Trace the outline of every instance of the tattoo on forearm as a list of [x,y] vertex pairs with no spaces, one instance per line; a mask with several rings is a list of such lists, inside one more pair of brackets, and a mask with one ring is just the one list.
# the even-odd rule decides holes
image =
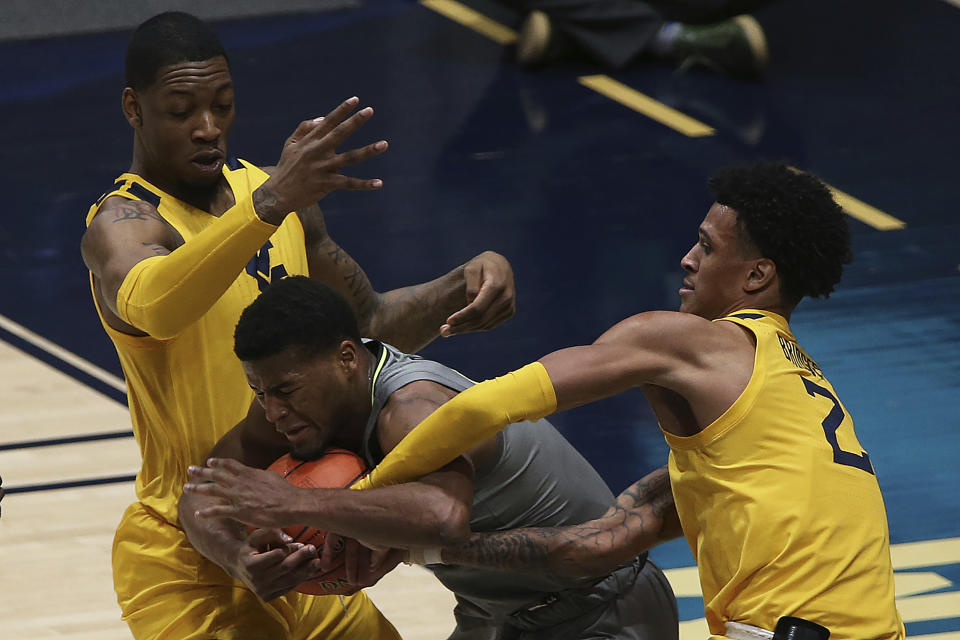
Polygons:
[[492,568],[546,570],[549,563],[549,539],[559,533],[550,534],[551,529],[521,529],[495,534],[474,534],[467,540],[448,552],[455,564],[457,560],[473,565],[480,565]]
[[668,527],[670,519],[666,517],[674,511],[674,502],[667,468],[663,467],[651,473],[624,491],[618,499],[618,504],[634,512],[647,505],[661,526],[657,533],[661,539],[671,539],[676,533]]
[[369,283],[364,273],[357,263],[353,262],[353,271],[344,276],[344,279],[352,295],[356,297],[358,293],[366,287],[369,287]]
[[165,221],[153,208],[149,203],[143,202],[135,202],[131,202],[120,205],[118,209],[113,212],[114,216],[113,223],[125,221],[136,220],[144,221],[147,220]]
[[356,311],[361,331],[367,336],[387,342],[405,351],[413,352],[420,349],[438,335],[439,328],[450,314],[460,309],[466,299],[458,299],[455,293],[462,293],[462,283],[454,293],[452,282],[460,282],[447,275],[430,282],[403,288],[380,294],[374,290],[366,274],[356,261],[327,235],[321,242],[314,244],[315,250],[326,255],[327,262],[335,268],[336,277],[342,278],[343,287],[337,287],[349,297]]
[[334,243],[330,242],[331,247],[327,249],[327,254],[330,258],[334,265],[339,265],[344,258],[344,256],[349,257],[343,249],[338,245]]
[[361,329],[369,328],[369,324],[375,305],[375,294],[368,278],[358,263],[347,253],[332,240],[328,239],[324,241],[324,249],[331,262],[335,265],[349,292],[357,314]]
[[289,212],[280,211],[281,206],[276,195],[267,185],[262,185],[252,193],[252,201],[255,211],[261,219],[272,224],[280,224],[275,220],[279,217]]
[[618,498],[617,503],[601,518],[583,524],[553,528],[529,528],[497,533],[475,533],[464,543],[446,550],[445,555],[450,562],[516,571],[535,571],[566,575],[602,575],[659,541],[675,537],[672,496],[667,470],[663,468],[653,472],[624,491]]

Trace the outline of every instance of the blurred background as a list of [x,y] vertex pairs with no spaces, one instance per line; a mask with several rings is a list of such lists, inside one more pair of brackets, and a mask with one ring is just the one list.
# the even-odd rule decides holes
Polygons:
[[[704,181],[721,166],[761,159],[783,160],[823,177],[849,214],[856,258],[830,301],[804,301],[792,319],[793,330],[838,389],[876,468],[887,506],[901,609],[910,638],[960,639],[960,420],[955,409],[960,393],[960,223],[955,212],[960,5],[954,0],[769,2],[753,11],[769,45],[770,67],[760,81],[717,71],[715,64],[687,66],[643,52],[623,66],[612,67],[574,51],[532,67],[518,63],[516,41],[528,17],[518,3],[470,0],[147,2],[6,0],[0,25],[0,181],[4,197],[0,231],[0,468],[7,491],[0,527],[0,617],[14,625],[3,637],[125,637],[109,584],[109,543],[138,468],[115,352],[96,319],[78,246],[87,209],[129,166],[133,136],[120,111],[124,51],[132,27],[160,10],[184,9],[211,21],[230,55],[238,112],[229,152],[259,165],[271,165],[298,122],[324,113],[351,94],[377,111],[357,141],[390,140],[390,151],[351,172],[385,180],[381,192],[333,194],[323,202],[330,234],[363,266],[379,291],[436,277],[487,248],[505,254],[515,267],[518,315],[494,332],[436,341],[422,352],[478,380],[500,374],[562,346],[589,343],[614,323],[639,311],[677,308],[682,258],[712,200]],[[551,419],[604,476],[614,494],[666,460],[667,447],[643,396],[629,393]],[[672,574],[687,639],[705,637],[692,557],[681,540],[651,554]],[[406,636],[445,637],[450,622]]]

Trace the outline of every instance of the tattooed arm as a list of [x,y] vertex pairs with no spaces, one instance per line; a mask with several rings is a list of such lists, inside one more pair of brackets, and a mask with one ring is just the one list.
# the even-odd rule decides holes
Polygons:
[[133,336],[147,334],[158,339],[171,339],[203,315],[221,296],[236,278],[244,266],[276,229],[275,225],[266,222],[259,217],[250,196],[243,197],[199,233],[185,241],[151,204],[115,196],[106,200],[86,231],[81,246],[83,257],[94,278],[94,291],[110,325]]
[[93,275],[94,291],[98,305],[107,323],[116,330],[133,335],[144,336],[146,332],[121,319],[117,307],[117,294],[127,274],[137,263],[152,257],[166,255],[184,243],[178,232],[162,218],[153,205],[148,202],[113,196],[106,199],[82,238],[81,251],[84,261]]
[[444,563],[526,573],[545,573],[568,576],[598,576],[606,574],[659,543],[678,537],[682,534],[673,499],[666,466],[649,474],[623,492],[612,507],[600,518],[578,525],[560,527],[528,528],[492,533],[473,533],[466,542],[441,550]]
[[336,289],[349,300],[357,315],[361,332],[364,336],[379,339],[407,352],[417,351],[441,334],[446,335],[491,329],[512,316],[515,308],[512,268],[504,257],[489,250],[433,281],[381,293],[374,290],[367,276],[359,264],[330,237],[318,204],[297,211],[305,231],[310,276]]

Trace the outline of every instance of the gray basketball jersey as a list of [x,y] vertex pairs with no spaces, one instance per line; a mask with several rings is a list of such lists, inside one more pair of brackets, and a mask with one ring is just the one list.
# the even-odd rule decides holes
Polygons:
[[[599,517],[614,503],[614,497],[601,477],[548,421],[511,424],[497,436],[497,453],[491,460],[476,470],[474,498],[470,522],[472,531],[485,532],[533,526],[558,526],[581,523]],[[500,621],[516,610],[542,601],[546,594],[595,582],[595,578],[580,579],[560,578],[544,575],[525,575],[447,565],[430,565],[431,569],[442,583],[457,595],[460,611],[476,617]],[[383,458],[376,432],[378,415],[391,395],[400,388],[415,381],[429,380],[459,392],[476,383],[456,371],[433,361],[402,353],[387,345],[367,343],[379,360],[373,382],[372,400],[373,406],[364,437],[364,457],[372,468]]]

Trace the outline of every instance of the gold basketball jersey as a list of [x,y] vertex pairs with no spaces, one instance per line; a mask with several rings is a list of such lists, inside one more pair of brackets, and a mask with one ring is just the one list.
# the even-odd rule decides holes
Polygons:
[[[112,329],[103,320],[101,309],[97,309],[105,330],[116,348],[128,386],[128,401],[135,435],[143,462],[135,484],[139,500],[172,524],[177,522],[177,506],[183,483],[188,479],[187,465],[200,464],[220,437],[244,417],[253,398],[240,363],[233,352],[233,331],[241,312],[273,278],[308,273],[303,230],[296,214],[288,217],[214,305],[200,319],[170,340],[131,336]],[[88,226],[107,197],[113,195],[152,202],[162,216],[187,242],[218,219],[208,213],[195,208],[163,192],[135,174],[125,173],[115,181],[115,187],[90,208],[86,220]],[[224,174],[236,198],[251,193],[269,177],[258,168],[242,161],[224,169]]]
[[856,438],[852,419],[816,362],[798,345],[784,317],[769,312],[745,310],[717,320],[736,323],[753,333],[757,342],[753,375],[739,398],[725,413],[696,436],[682,437],[664,433],[671,450],[669,467],[673,490],[683,530],[697,562],[710,632],[722,636],[726,620],[772,630],[780,616],[794,615],[828,627],[831,640],[903,639],[906,633],[894,603],[894,583],[885,508],[871,461]]

